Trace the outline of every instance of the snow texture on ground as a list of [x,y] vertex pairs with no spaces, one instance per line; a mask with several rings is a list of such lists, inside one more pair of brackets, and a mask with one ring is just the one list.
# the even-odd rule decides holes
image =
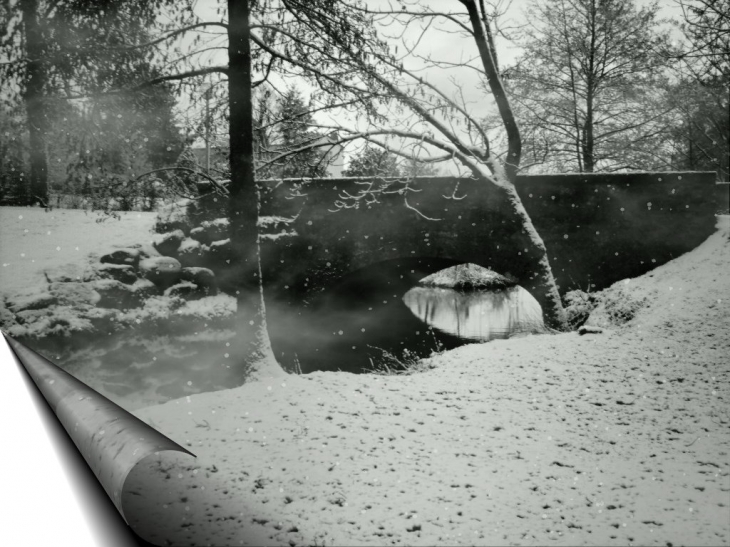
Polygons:
[[125,247],[133,244],[148,243],[153,239],[151,233],[156,217],[156,212],[120,212],[120,219],[105,217],[99,213],[69,209],[54,209],[47,212],[42,208],[16,207],[0,207],[0,291],[6,294],[13,294],[35,290],[41,292],[47,283],[43,271],[68,263],[87,263],[110,251],[112,247]]
[[[198,455],[199,468],[217,484],[218,501],[206,508],[204,520],[185,524],[191,541],[248,543],[247,534],[264,534],[273,545],[377,545],[728,545],[730,541],[730,415],[728,404],[730,380],[730,231],[720,230],[697,249],[637,279],[623,281],[609,289],[619,302],[628,302],[634,319],[598,334],[541,335],[465,346],[432,358],[435,369],[409,376],[384,376],[323,372],[256,382],[235,389],[193,396],[138,411],[137,415]],[[149,508],[151,518],[163,519],[177,505],[191,486],[182,472],[171,480],[168,506]],[[597,323],[607,323],[596,310]]]

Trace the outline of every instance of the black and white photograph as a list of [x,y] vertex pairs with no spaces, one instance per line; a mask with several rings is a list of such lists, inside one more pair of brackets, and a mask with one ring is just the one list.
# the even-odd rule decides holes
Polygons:
[[49,531],[60,525],[56,545],[270,546],[730,546],[730,0],[0,0],[0,328],[2,337],[4,469],[13,475],[15,546],[47,545]]

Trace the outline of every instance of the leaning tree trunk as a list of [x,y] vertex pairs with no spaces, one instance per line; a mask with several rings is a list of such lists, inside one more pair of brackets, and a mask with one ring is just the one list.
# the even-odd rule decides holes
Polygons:
[[[485,183],[490,183],[490,178],[497,178],[496,185],[505,192],[507,201],[526,234],[527,259],[531,261],[528,265],[533,282],[531,292],[542,308],[545,323],[548,327],[560,330],[566,330],[565,314],[555,280],[552,273],[545,245],[527,213],[514,185],[520,164],[522,143],[519,128],[500,77],[492,44],[487,35],[487,28],[490,23],[485,12],[481,11],[474,0],[458,0],[467,8],[475,40],[490,89],[495,100],[507,134],[508,148],[504,165],[500,167],[492,160],[493,177],[484,174]],[[477,168],[474,173],[480,179],[480,172]],[[484,6],[480,3],[482,11]]]
[[529,261],[529,269],[532,277],[530,281],[521,280],[521,286],[529,287],[530,291],[542,308],[545,325],[550,328],[557,330],[566,330],[567,326],[566,316],[556,282],[552,272],[545,244],[535,227],[512,183],[507,183],[502,188],[513,213],[519,221],[526,236],[525,245],[525,254]]
[[25,53],[27,58],[25,82],[23,97],[27,118],[27,125],[29,133],[29,145],[30,177],[28,189],[28,202],[33,204],[39,203],[45,206],[48,202],[48,173],[46,143],[46,136],[48,127],[47,112],[43,94],[46,86],[46,77],[44,61],[43,35],[38,16],[39,4],[38,0],[21,0],[25,46]]
[[230,163],[231,173],[229,209],[230,231],[232,252],[227,275],[232,276],[236,287],[238,308],[234,354],[247,373],[247,380],[284,374],[274,357],[267,332],[262,286],[257,225],[258,215],[258,193],[254,177],[253,150],[253,117],[251,95],[251,60],[248,0],[228,0],[229,22],[228,26],[230,135]]

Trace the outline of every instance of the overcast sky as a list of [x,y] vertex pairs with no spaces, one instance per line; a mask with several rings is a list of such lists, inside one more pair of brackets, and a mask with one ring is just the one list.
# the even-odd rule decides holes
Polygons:
[[[471,102],[471,109],[476,116],[481,117],[488,113],[492,104],[491,96],[485,95],[478,85],[479,79],[474,71],[463,69],[449,70],[430,70],[426,75],[427,79],[449,93],[456,91],[455,82],[461,86],[467,102]],[[439,59],[467,59],[477,54],[474,41],[452,33],[440,32],[433,28],[428,31],[427,38],[419,43],[419,51],[423,54],[430,54]],[[527,25],[526,10],[534,0],[512,0],[512,3],[503,0],[502,6],[508,6],[506,13],[499,19],[499,25],[507,29]],[[515,43],[498,36],[496,43],[499,62],[502,67],[513,64],[520,53],[520,49]],[[220,20],[220,16],[215,13],[220,4],[219,0],[198,0],[197,13],[205,20]],[[657,3],[660,9],[659,17],[678,20],[681,16],[681,12],[675,0],[659,0]],[[461,11],[462,6],[455,0],[424,0],[420,3],[441,11]],[[227,64],[227,54],[223,49],[205,56],[206,64]],[[388,0],[368,0],[368,6],[388,6]],[[301,81],[292,81],[288,84],[296,83],[307,95],[313,89]],[[414,41],[419,33],[414,27],[406,36],[406,40]],[[651,0],[636,0],[637,6],[645,6],[651,4]],[[326,117],[318,116],[319,123],[327,123]],[[195,115],[194,110],[184,104],[189,114]],[[418,64],[405,65],[415,69]],[[517,36],[512,29],[511,36]],[[282,81],[277,84],[283,88]]]

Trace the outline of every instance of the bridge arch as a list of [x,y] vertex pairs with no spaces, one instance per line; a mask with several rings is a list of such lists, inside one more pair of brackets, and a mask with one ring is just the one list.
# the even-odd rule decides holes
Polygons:
[[[261,252],[265,291],[298,307],[354,271],[380,262],[435,257],[453,264],[471,262],[514,277],[546,309],[546,297],[535,291],[533,268],[538,257],[530,254],[532,246],[502,192],[492,185],[470,179],[435,177],[407,181],[352,179],[261,181],[261,214],[271,219],[263,230]],[[593,174],[518,177],[516,188],[531,218],[546,245],[560,292],[573,287],[585,288],[590,280],[599,289],[623,278],[636,276],[697,246],[714,231],[714,213],[727,202],[727,187],[715,186],[715,173],[629,173],[616,175]]]

